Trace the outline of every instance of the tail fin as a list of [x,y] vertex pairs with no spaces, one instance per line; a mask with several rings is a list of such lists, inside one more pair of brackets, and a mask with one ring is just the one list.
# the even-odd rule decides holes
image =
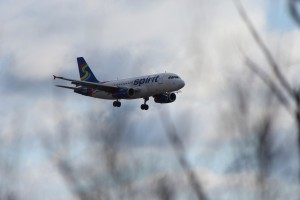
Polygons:
[[78,65],[79,69],[80,78],[82,81],[93,82],[99,82],[96,77],[95,77],[93,73],[86,62],[83,57],[78,57],[77,60]]

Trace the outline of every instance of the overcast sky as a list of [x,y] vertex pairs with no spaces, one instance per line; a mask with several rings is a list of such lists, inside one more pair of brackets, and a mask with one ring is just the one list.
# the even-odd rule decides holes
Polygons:
[[[73,135],[79,135],[92,128],[87,118],[94,115],[98,125],[105,127],[114,126],[112,122],[121,123],[124,129],[120,145],[133,151],[145,152],[139,156],[146,160],[159,155],[162,157],[155,163],[151,162],[141,177],[143,182],[159,173],[169,172],[177,168],[166,137],[160,111],[168,112],[188,150],[187,157],[194,169],[202,175],[206,183],[205,189],[211,194],[234,176],[251,181],[254,176],[252,172],[247,173],[233,165],[236,156],[231,146],[236,144],[236,136],[224,128],[223,114],[232,109],[232,86],[238,84],[249,84],[252,79],[243,62],[243,52],[265,67],[266,62],[237,13],[232,1],[214,0],[167,0],[163,1],[131,0],[46,1],[6,1],[0,1],[0,89],[1,95],[0,120],[2,143],[7,147],[2,156],[14,160],[15,156],[20,160],[19,183],[17,190],[26,199],[76,199],[68,190],[40,141],[43,134],[57,134],[56,129],[62,124],[66,124]],[[80,56],[84,56],[97,77],[102,81],[168,71],[176,73],[182,77],[186,84],[174,103],[166,105],[155,104],[152,98],[149,102],[150,109],[146,112],[139,110],[143,100],[122,101],[122,107],[117,109],[112,106],[112,102],[80,96],[71,91],[53,87],[57,83],[52,80],[52,74],[78,79],[79,77],[76,60]],[[287,12],[284,0],[246,0],[242,1],[253,23],[278,61],[283,67],[284,73],[295,87],[299,86],[300,37],[299,32]],[[292,156],[285,168],[277,169],[275,176],[279,185],[286,184],[294,189],[295,185],[294,174],[286,172],[296,170],[297,164],[291,160],[297,156],[293,141],[295,138],[293,120],[282,110],[277,126],[278,138],[284,138],[292,147],[286,151]],[[75,159],[81,160],[86,147],[79,142]],[[20,152],[12,142],[16,138],[21,138],[21,156],[16,154]],[[240,199],[233,189],[227,193],[233,198]],[[244,195],[248,192],[246,187],[241,186],[240,190]],[[259,111],[260,107],[254,107],[254,112]],[[281,135],[289,131],[289,136]],[[233,183],[231,187],[239,187]]]

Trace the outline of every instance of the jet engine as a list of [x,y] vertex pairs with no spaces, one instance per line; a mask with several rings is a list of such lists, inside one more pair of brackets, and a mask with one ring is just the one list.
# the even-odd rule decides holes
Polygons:
[[117,99],[119,99],[130,98],[134,96],[135,92],[133,88],[123,88],[118,91],[119,92],[113,93],[113,97]]
[[154,96],[154,101],[157,103],[170,103],[175,101],[176,99],[176,94],[174,93],[168,93],[164,94],[161,94]]

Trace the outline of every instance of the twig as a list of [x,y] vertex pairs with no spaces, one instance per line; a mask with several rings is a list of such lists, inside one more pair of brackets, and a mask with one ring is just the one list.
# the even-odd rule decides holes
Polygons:
[[292,17],[299,27],[300,27],[300,16],[298,11],[297,10],[297,5],[295,4],[300,3],[300,1],[298,0],[289,0],[288,2],[288,6],[290,13]]
[[198,179],[196,175],[190,167],[185,157],[185,152],[186,152],[183,144],[180,138],[179,137],[175,127],[173,123],[169,120],[171,118],[165,113],[164,113],[160,116],[162,116],[162,120],[166,131],[167,136],[169,139],[178,161],[181,166],[186,174],[186,175],[191,186],[195,192],[199,200],[207,200],[207,198]]
[[255,41],[262,51],[273,70],[276,76],[281,84],[287,91],[291,96],[294,96],[295,93],[294,92],[290,85],[281,72],[278,65],[268,49],[262,40],[258,33],[255,29],[248,17],[242,5],[239,0],[234,0],[234,2],[239,13],[244,22],[249,30]]
[[247,67],[248,66],[250,70],[258,76],[269,88],[273,94],[286,109],[291,116],[294,117],[293,111],[291,111],[290,106],[289,108],[288,102],[278,87],[269,77],[266,73],[262,70],[252,61],[248,58],[247,57],[245,62]]
[[[296,110],[294,112],[294,118],[296,122],[297,126],[297,133],[298,137],[297,139],[299,162],[300,164],[300,100],[299,91],[296,91],[292,89],[292,88],[279,69],[279,65],[277,64],[275,60],[266,46],[263,42],[258,33],[255,29],[248,17],[242,5],[239,0],[234,0],[235,5],[241,17],[249,30],[255,41],[262,51],[265,56],[278,80],[282,86],[287,92],[290,96],[295,102],[296,106]],[[298,0],[293,0],[290,4],[293,8],[292,7],[292,12],[297,18],[298,20],[298,14],[296,14],[296,1],[300,1]],[[300,181],[300,169],[299,167],[298,175],[299,183]]]

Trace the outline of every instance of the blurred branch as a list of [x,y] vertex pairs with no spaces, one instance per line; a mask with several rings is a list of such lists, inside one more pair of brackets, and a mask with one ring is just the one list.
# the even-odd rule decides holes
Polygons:
[[[84,133],[79,135],[72,132],[70,122],[66,115],[56,128],[57,130],[56,134],[51,136],[49,134],[44,136],[43,141],[44,145],[51,155],[51,160],[58,170],[70,192],[77,198],[81,200],[106,199],[125,199],[125,194],[129,196],[133,194],[128,189],[126,194],[122,189],[123,186],[127,186],[130,184],[124,180],[120,166],[122,164],[119,155],[123,131],[126,130],[126,121],[122,120],[123,116],[119,116],[118,120],[112,120],[113,115],[99,115],[98,112],[89,112],[83,123],[87,127]],[[76,151],[76,141],[81,140],[83,144],[87,145],[86,152],[88,152],[84,159],[84,163],[77,163],[73,156],[74,150]],[[54,117],[64,115],[64,108],[59,108]],[[111,188],[103,183],[103,179],[107,179],[109,183],[106,184],[115,186]]]
[[256,131],[258,135],[257,139],[258,139],[257,153],[258,165],[259,172],[257,180],[258,182],[259,190],[260,188],[261,199],[272,199],[267,195],[270,195],[269,191],[268,193],[268,188],[267,179],[269,175],[272,161],[273,159],[272,150],[272,140],[271,135],[270,137],[272,127],[274,120],[274,110],[276,110],[269,106],[271,106],[273,102],[269,102],[273,99],[269,99],[266,103],[268,108],[265,113],[262,120],[261,119],[259,123]]
[[288,0],[288,6],[291,17],[292,17],[299,27],[300,27],[300,18],[299,11],[297,9],[297,3],[300,3],[300,0]]
[[[53,138],[49,137],[49,135],[44,135],[42,138],[42,142],[46,150],[49,151],[50,155],[50,161],[57,167],[58,171],[65,182],[71,193],[72,192],[78,199],[82,200],[86,200],[89,199],[86,193],[80,188],[78,183],[80,179],[79,175],[75,173],[72,167],[67,159],[69,158],[65,151],[70,150],[64,146],[65,142],[59,143],[61,142],[60,138],[53,137]],[[63,155],[59,152],[64,152]]]
[[82,200],[86,200],[90,199],[87,193],[79,187],[78,186],[79,181],[77,180],[81,178],[77,176],[79,175],[75,173],[70,165],[67,161],[63,160],[58,160],[58,162],[56,163],[59,170],[62,176],[70,188],[71,191],[76,194],[77,197]]
[[[235,5],[240,15],[244,22],[254,39],[256,43],[262,51],[271,67],[276,77],[281,85],[286,91],[294,101],[296,105],[296,109],[294,112],[294,118],[296,122],[297,126],[297,133],[298,137],[297,139],[298,145],[297,143],[298,148],[299,164],[300,162],[300,96],[299,91],[293,90],[292,88],[279,69],[279,65],[276,62],[271,53],[264,43],[263,42],[258,33],[252,24],[247,15],[240,1],[238,0],[234,0]],[[299,18],[296,8],[296,0],[290,1],[290,7],[290,8],[294,18],[298,20]],[[299,166],[298,177],[300,183],[300,168]],[[268,83],[270,86],[270,81],[268,81],[268,79],[263,80]],[[277,94],[277,98],[279,97]],[[293,8],[291,8],[292,5]],[[276,91],[275,94],[277,93]]]
[[246,66],[248,66],[250,70],[260,78],[269,88],[273,94],[286,109],[291,116],[293,117],[293,113],[290,108],[287,100],[281,92],[277,85],[272,81],[266,73],[262,70],[252,61],[248,58],[246,58]]
[[177,131],[173,123],[169,120],[171,118],[165,113],[164,113],[160,116],[162,116],[162,120],[167,136],[171,143],[171,145],[179,163],[183,169],[188,179],[188,181],[191,186],[195,192],[199,200],[206,200],[207,198],[199,181],[196,175],[191,168],[188,163],[188,162],[185,157],[186,153],[184,146],[181,140],[178,135]]
[[239,0],[234,0],[235,5],[240,15],[247,27],[254,39],[256,43],[262,51],[271,67],[277,78],[281,84],[291,96],[294,96],[294,92],[291,87],[290,85],[281,72],[277,63],[264,43],[258,33],[255,29],[248,17],[242,5]]
[[16,200],[21,198],[19,189],[20,185],[20,181],[22,176],[21,165],[22,167],[22,153],[24,146],[23,147],[24,137],[23,130],[26,123],[26,111],[20,108],[16,108],[17,112],[14,113],[8,124],[11,127],[11,131],[5,132],[2,130],[0,130],[0,199],[9,200]]
[[174,197],[174,192],[170,185],[171,185],[168,181],[168,179],[164,177],[160,180],[159,181],[157,187],[156,192],[158,196],[161,200],[172,200]]

